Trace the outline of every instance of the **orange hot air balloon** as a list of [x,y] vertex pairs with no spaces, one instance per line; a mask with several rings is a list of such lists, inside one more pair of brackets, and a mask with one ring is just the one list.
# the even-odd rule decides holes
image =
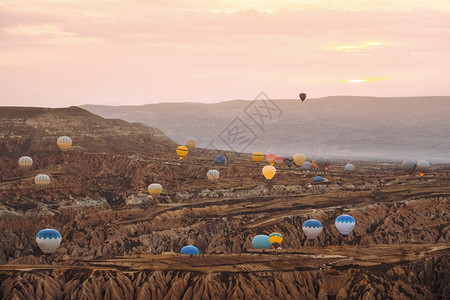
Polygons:
[[269,180],[273,178],[276,172],[276,168],[272,166],[265,166],[262,170],[262,172],[265,178]]
[[284,157],[279,156],[281,157],[277,157],[275,158],[275,162],[278,166],[282,166],[284,163]]
[[275,154],[270,154],[266,155],[266,161],[272,166],[273,166],[275,162],[276,156]]
[[317,169],[317,164],[315,160],[314,159],[311,163],[312,167],[312,169]]

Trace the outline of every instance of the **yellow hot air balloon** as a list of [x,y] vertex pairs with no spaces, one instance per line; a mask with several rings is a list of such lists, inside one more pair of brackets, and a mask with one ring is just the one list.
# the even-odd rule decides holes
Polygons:
[[270,154],[266,155],[266,161],[272,166],[273,166],[275,162],[276,156],[275,154]]
[[262,170],[262,172],[265,178],[270,180],[271,179],[273,178],[276,172],[276,168],[272,166],[265,166]]
[[256,163],[258,164],[263,161],[264,157],[263,153],[259,152],[254,152],[252,155],[252,160]]
[[195,148],[197,141],[195,138],[189,137],[191,138],[187,138],[186,142],[186,146],[190,149],[191,149]]
[[50,178],[48,175],[44,174],[40,174],[35,177],[35,184],[38,189],[43,189],[47,188],[50,183]]
[[32,158],[28,156],[24,156],[20,158],[18,162],[21,169],[25,171],[32,167],[33,162]]
[[162,192],[162,187],[161,185],[156,183],[153,183],[148,186],[148,191],[149,193],[152,197],[154,199],[158,198],[159,196]]
[[180,160],[184,158],[188,153],[188,148],[185,146],[178,146],[176,151],[178,156]]
[[302,164],[306,161],[306,157],[305,155],[301,153],[298,153],[294,155],[293,159],[296,165],[298,166],[302,166]]
[[218,170],[212,169],[214,170],[209,170],[207,173],[207,177],[211,182],[215,182],[216,181],[219,179],[220,174]]
[[269,235],[269,240],[272,245],[274,248],[278,248],[283,240],[283,236],[279,233],[276,232]]
[[62,136],[57,139],[57,144],[61,151],[66,151],[70,149],[72,145],[72,141],[70,137],[66,136]]

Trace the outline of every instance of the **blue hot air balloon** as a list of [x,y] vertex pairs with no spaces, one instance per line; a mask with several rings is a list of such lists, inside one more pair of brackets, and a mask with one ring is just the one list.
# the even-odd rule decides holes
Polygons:
[[39,247],[44,253],[49,254],[53,253],[57,249],[61,242],[61,235],[57,230],[53,229],[44,229],[40,231],[39,231],[36,237],[36,241]]
[[199,255],[200,253],[197,247],[196,247],[192,245],[187,245],[181,249],[180,253],[186,255]]
[[341,234],[345,236],[351,233],[354,228],[356,224],[356,222],[354,218],[352,216],[343,214],[337,217],[335,223],[336,228],[338,229]]
[[217,155],[214,159],[214,163],[219,164],[223,164],[227,161],[226,160],[225,156],[221,155]]
[[265,235],[256,235],[252,240],[252,247],[255,249],[271,249],[272,247],[272,245],[270,241],[269,236]]
[[320,182],[324,180],[324,178],[320,176],[315,176],[317,177],[314,177],[313,181],[316,182]]
[[307,238],[312,240],[316,239],[323,229],[322,223],[320,221],[313,219],[309,219],[303,223],[302,229],[305,234],[307,237]]

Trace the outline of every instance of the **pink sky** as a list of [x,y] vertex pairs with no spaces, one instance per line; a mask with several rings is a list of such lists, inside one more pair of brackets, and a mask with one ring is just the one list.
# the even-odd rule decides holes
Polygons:
[[242,1],[238,0],[158,0],[154,1],[134,0],[115,1],[111,0],[0,0],[0,105],[59,106],[90,104],[141,104],[171,101],[215,102],[234,99],[252,99],[262,91],[272,98],[296,98],[299,92],[305,92],[311,97],[342,95],[407,96],[450,95],[448,73],[450,69],[450,1],[446,0],[269,0]]

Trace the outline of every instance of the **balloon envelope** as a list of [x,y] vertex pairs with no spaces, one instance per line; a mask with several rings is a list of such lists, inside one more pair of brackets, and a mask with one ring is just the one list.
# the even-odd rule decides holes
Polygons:
[[218,180],[220,175],[219,171],[212,169],[214,170],[209,170],[207,173],[207,178],[212,182],[214,182]]
[[320,221],[313,219],[309,219],[303,223],[302,229],[308,239],[316,239],[322,231],[323,229],[322,223]]
[[32,158],[28,156],[23,156],[19,159],[18,164],[19,162],[19,167],[23,170],[27,170],[32,167],[33,162]]
[[181,249],[180,253],[186,255],[199,255],[200,253],[198,248],[192,245],[187,245]]
[[354,229],[356,222],[354,218],[352,216],[343,214],[344,215],[341,215],[336,218],[335,225],[339,232],[343,235],[348,235]]
[[252,247],[255,249],[271,249],[272,246],[270,240],[269,241],[269,236],[265,235],[256,235],[252,240]]
[[305,154],[305,160],[311,162],[312,164],[313,160],[313,157],[310,155]]
[[418,172],[423,173],[427,172],[430,167],[430,163],[428,161],[424,160],[419,160],[416,165],[416,170],[417,168]]
[[275,163],[279,166],[282,166],[284,163],[284,157],[276,157],[275,159]]
[[326,157],[321,156],[316,159],[316,163],[318,167],[323,168],[327,166],[328,161]]
[[301,169],[306,170],[311,170],[312,168],[312,164],[308,161],[306,161],[302,164]]
[[294,155],[293,158],[294,161],[297,166],[301,166],[306,160],[306,156],[305,155],[301,153],[298,153]]
[[271,233],[269,236],[269,240],[272,245],[274,248],[278,248],[283,240],[283,236],[279,233],[275,232],[276,233]]
[[299,95],[299,99],[300,98],[302,102],[306,99],[307,95],[304,93],[300,93]]
[[264,157],[263,153],[259,152],[254,152],[252,155],[252,159],[255,163],[259,163],[263,161]]
[[64,151],[68,151],[71,147],[72,145],[72,141],[70,137],[66,136],[62,136],[57,139],[57,144],[60,149],[60,150]]
[[275,162],[276,156],[275,154],[269,154],[267,155],[266,156],[266,160],[272,167]]
[[178,156],[180,160],[184,158],[188,153],[188,148],[185,146],[178,146],[176,151]]
[[186,141],[186,145],[187,147],[192,149],[195,148],[197,141],[195,138],[191,137],[189,138],[187,138]]
[[316,182],[320,182],[324,180],[324,178],[320,176],[315,176],[317,177],[314,177],[313,181]]
[[38,189],[45,189],[50,183],[50,178],[48,175],[44,174],[40,174],[35,177],[35,184]]
[[156,183],[153,183],[148,186],[148,191],[151,196],[156,199],[162,192],[162,187],[161,185]]
[[412,159],[407,159],[402,162],[402,166],[406,173],[411,173],[415,170],[416,166],[416,161]]
[[224,164],[226,161],[226,157],[222,155],[217,155],[214,159],[214,163],[219,164]]
[[265,178],[270,180],[271,179],[273,178],[276,172],[276,171],[275,167],[271,166],[265,166],[262,170],[262,172]]
[[349,163],[344,166],[344,170],[350,172],[354,172],[355,168],[353,164]]
[[53,253],[57,249],[61,242],[61,235],[57,230],[53,229],[44,229],[40,231],[39,231],[36,237],[36,243],[37,243],[39,247],[44,253],[49,254]]

